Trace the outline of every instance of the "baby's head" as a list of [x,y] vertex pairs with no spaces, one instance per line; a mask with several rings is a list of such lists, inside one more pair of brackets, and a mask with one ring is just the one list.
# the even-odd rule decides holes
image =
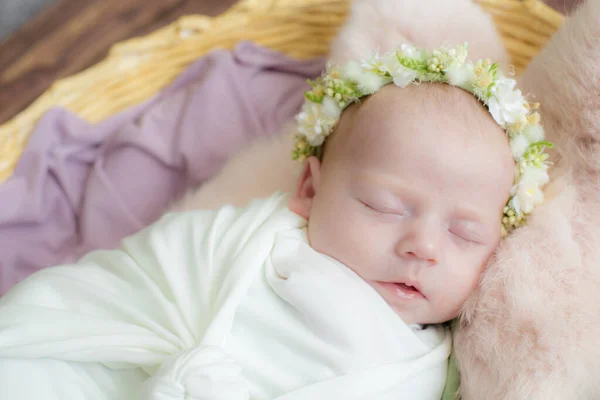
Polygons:
[[401,89],[390,84],[360,104],[355,104],[345,111],[336,130],[329,138],[321,161],[314,156],[307,160],[291,205],[293,210],[308,219],[308,236],[313,248],[342,262],[368,282],[407,323],[437,323],[452,319],[477,284],[482,268],[500,241],[501,218],[513,181],[514,164],[505,134],[479,102],[471,95],[457,88],[441,84],[420,84]]
[[423,83],[400,88],[393,85],[384,86],[374,94],[350,105],[344,110],[318,157],[312,156],[307,159],[295,193],[290,200],[290,208],[308,220],[308,237],[312,248],[336,259],[350,268],[373,287],[405,322],[427,324],[444,322],[453,319],[477,285],[482,271],[501,239],[501,228],[515,178],[515,158],[505,131],[476,97],[462,89],[441,83]]

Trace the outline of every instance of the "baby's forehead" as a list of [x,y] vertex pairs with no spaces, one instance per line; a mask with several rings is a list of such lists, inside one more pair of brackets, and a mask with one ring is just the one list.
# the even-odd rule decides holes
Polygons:
[[462,115],[466,116],[465,124],[470,120],[495,124],[491,116],[484,106],[471,94],[459,88],[445,84],[427,83],[410,85],[405,88],[400,88],[393,85],[388,85],[375,94],[369,97],[359,105],[357,113],[357,121],[372,122],[401,119],[405,121],[454,117],[452,119]]
[[497,125],[486,108],[471,94],[450,85],[424,83],[401,88],[391,85],[385,87],[375,94],[350,107],[343,113],[336,131],[331,139],[347,145],[337,150],[355,150],[371,147],[373,141],[384,142],[391,138],[400,139],[406,136],[411,140],[422,140],[431,139],[434,143],[437,137],[463,141],[480,140],[492,140],[495,145],[508,148],[507,140],[501,127]]

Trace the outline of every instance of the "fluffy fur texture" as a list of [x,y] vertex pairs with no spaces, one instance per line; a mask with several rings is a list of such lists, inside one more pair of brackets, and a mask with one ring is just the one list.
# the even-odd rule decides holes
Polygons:
[[504,68],[508,65],[508,58],[499,36],[496,32],[491,17],[470,0],[356,0],[353,4],[348,22],[344,25],[331,46],[330,58],[339,64],[360,58],[372,56],[374,51],[378,50],[382,53],[393,50],[403,43],[412,43],[424,48],[437,48],[443,43],[450,45],[458,45],[468,41],[469,58],[489,58],[497,62]]
[[[552,184],[546,190],[547,203],[537,208],[528,225],[503,242],[484,274],[480,288],[466,305],[457,326],[455,345],[461,373],[461,394],[464,400],[600,399],[600,346],[596,345],[600,320],[600,158],[600,0],[591,0],[570,18],[564,27],[532,64],[520,80],[525,92],[536,93],[543,106],[542,110],[548,138],[558,144]],[[378,49],[384,51],[407,39],[421,46],[469,41],[471,56],[506,59],[490,20],[468,0],[371,0],[359,0],[354,5],[351,17],[332,47],[331,54],[339,62]],[[212,207],[228,203],[242,205],[253,197],[264,196],[276,190],[293,190],[297,165],[288,158],[292,142],[287,134],[277,138],[262,140],[235,156],[217,177],[186,197],[173,208],[180,210]]]
[[[506,66],[508,57],[490,17],[469,0],[356,0],[353,4],[350,16],[331,46],[330,58],[339,63],[349,60],[372,55],[375,50],[386,51],[408,41],[422,47],[437,47],[442,43],[453,45],[469,42],[469,55],[473,58],[489,57]],[[232,158],[218,175],[198,189],[192,191],[174,205],[172,210],[185,210],[211,208],[225,204],[244,205],[252,198],[267,196],[276,190],[291,191],[295,189],[295,177],[299,169],[297,163],[291,160],[290,152],[293,145],[288,129],[281,137],[261,139]]]
[[503,242],[489,266],[478,291],[465,307],[455,338],[456,353],[462,374],[461,393],[464,399],[574,399],[583,400],[600,398],[600,348],[597,344],[600,323],[600,132],[600,0],[591,0],[581,6],[539,56],[534,60],[520,80],[525,91],[537,93],[548,138],[557,144],[556,163],[553,174],[554,183],[547,189],[547,202],[537,210],[528,225]]

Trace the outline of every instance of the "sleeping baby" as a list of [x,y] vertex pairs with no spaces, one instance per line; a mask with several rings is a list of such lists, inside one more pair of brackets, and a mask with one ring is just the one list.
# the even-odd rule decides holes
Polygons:
[[440,399],[445,383],[452,336],[444,323],[453,319],[476,287],[483,269],[502,238],[523,224],[535,206],[543,202],[542,187],[548,180],[546,147],[535,104],[529,104],[497,65],[485,60],[468,62],[466,45],[428,51],[404,45],[398,50],[340,67],[329,65],[323,77],[313,83],[297,121],[296,142],[291,156],[305,163],[294,193],[277,193],[243,207],[167,214],[155,224],[124,240],[119,250],[92,252],[76,264],[44,269],[15,287],[0,302],[0,386],[4,399],[181,399],[232,400],[265,399]]

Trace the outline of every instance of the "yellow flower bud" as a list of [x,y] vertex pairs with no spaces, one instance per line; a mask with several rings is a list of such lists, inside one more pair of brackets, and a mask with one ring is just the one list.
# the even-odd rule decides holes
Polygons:
[[306,139],[302,138],[304,139],[300,139],[296,142],[295,146],[298,150],[302,150],[306,149],[306,148],[308,144],[306,140]]
[[521,123],[520,121],[515,123],[510,126],[510,130],[514,132],[521,132],[523,129],[524,128],[522,122]]
[[532,125],[537,125],[540,121],[540,114],[536,112],[530,114],[527,119],[528,119],[528,123]]
[[487,76],[483,76],[479,81],[479,86],[485,88],[487,88],[491,83],[491,78]]

